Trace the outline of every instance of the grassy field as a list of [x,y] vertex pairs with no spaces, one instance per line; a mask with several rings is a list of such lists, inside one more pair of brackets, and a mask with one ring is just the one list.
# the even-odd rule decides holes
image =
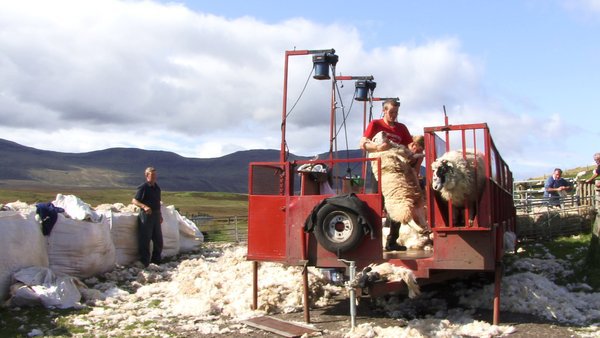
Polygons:
[[[162,196],[163,203],[167,205],[174,205],[179,212],[184,215],[207,215],[215,217],[242,216],[247,215],[248,203],[247,195],[243,194],[212,192],[175,192],[163,191]],[[21,189],[0,189],[0,204],[18,201],[34,204],[40,202],[49,202],[54,200],[57,194],[74,195],[93,207],[102,204],[122,203],[126,205],[130,204],[135,193],[135,189],[97,189],[75,188],[55,189],[23,188]]]

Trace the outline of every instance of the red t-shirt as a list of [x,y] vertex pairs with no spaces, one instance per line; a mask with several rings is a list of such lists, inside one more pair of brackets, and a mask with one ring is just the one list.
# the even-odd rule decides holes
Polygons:
[[372,120],[367,127],[363,135],[365,137],[372,139],[378,132],[383,131],[387,132],[387,136],[391,141],[408,146],[412,141],[412,137],[406,126],[403,123],[395,122],[393,127],[391,127],[385,123],[383,119],[378,119],[376,120]]

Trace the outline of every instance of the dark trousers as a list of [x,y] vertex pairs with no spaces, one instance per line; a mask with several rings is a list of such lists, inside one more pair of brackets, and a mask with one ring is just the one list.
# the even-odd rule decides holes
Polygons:
[[[163,247],[163,241],[160,217],[160,213],[154,211],[149,215],[141,211],[138,217],[138,245],[141,264],[148,266],[150,262],[157,263],[161,263],[161,255]],[[152,241],[152,254],[150,254],[150,241]]]
[[386,239],[386,246],[390,245],[395,244],[399,237],[399,231],[401,224],[401,223],[394,221],[390,220],[388,215],[386,219],[389,225],[390,231]]

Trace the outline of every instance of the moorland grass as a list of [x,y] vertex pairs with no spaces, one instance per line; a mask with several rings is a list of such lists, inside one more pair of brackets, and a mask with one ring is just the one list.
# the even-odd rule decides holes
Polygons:
[[[248,207],[248,199],[246,194],[215,192],[179,192],[163,191],[162,196],[163,204],[172,205],[183,215],[208,215],[214,217],[246,216]],[[130,204],[136,189],[109,189],[87,188],[24,188],[20,189],[14,188],[12,189],[0,189],[0,204],[18,201],[30,204],[53,201],[59,193],[65,195],[75,195],[83,201],[93,207],[104,204],[122,203],[126,205]]]

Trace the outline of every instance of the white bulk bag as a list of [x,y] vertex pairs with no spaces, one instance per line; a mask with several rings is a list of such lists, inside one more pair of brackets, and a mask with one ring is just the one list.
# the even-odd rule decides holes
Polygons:
[[179,228],[177,218],[175,214],[176,211],[174,206],[165,207],[163,203],[161,206],[161,212],[163,219],[162,227],[163,243],[163,247],[162,256],[164,257],[173,256],[178,254],[180,250],[180,246],[179,239],[180,241]]
[[115,247],[116,253],[116,264],[126,266],[132,264],[139,259],[138,246],[138,223],[137,225],[138,214],[129,212],[112,212],[109,217],[110,221],[110,229],[111,237]]
[[15,306],[32,306],[41,304],[47,308],[58,308],[62,309],[71,308],[80,305],[81,295],[77,285],[84,285],[75,278],[67,275],[59,274],[55,274],[48,268],[35,266],[22,269],[14,273],[13,278],[16,283],[11,291],[11,304]]
[[189,252],[198,249],[201,244],[204,240],[203,234],[199,229],[194,222],[183,216],[176,210],[174,210],[178,222],[180,235],[180,252]]
[[35,209],[29,212],[5,211],[0,211],[0,301],[5,299],[8,294],[9,287],[11,282],[11,274],[22,268],[32,266],[37,266],[48,267],[48,257],[46,249],[46,243],[41,231],[41,225],[35,218]]
[[102,217],[102,222],[97,222],[81,221],[67,218],[62,214],[58,214],[58,219],[48,239],[48,254],[50,267],[54,272],[61,273],[81,278],[85,278],[112,270],[116,263],[115,248],[110,233],[110,226],[108,218]]

